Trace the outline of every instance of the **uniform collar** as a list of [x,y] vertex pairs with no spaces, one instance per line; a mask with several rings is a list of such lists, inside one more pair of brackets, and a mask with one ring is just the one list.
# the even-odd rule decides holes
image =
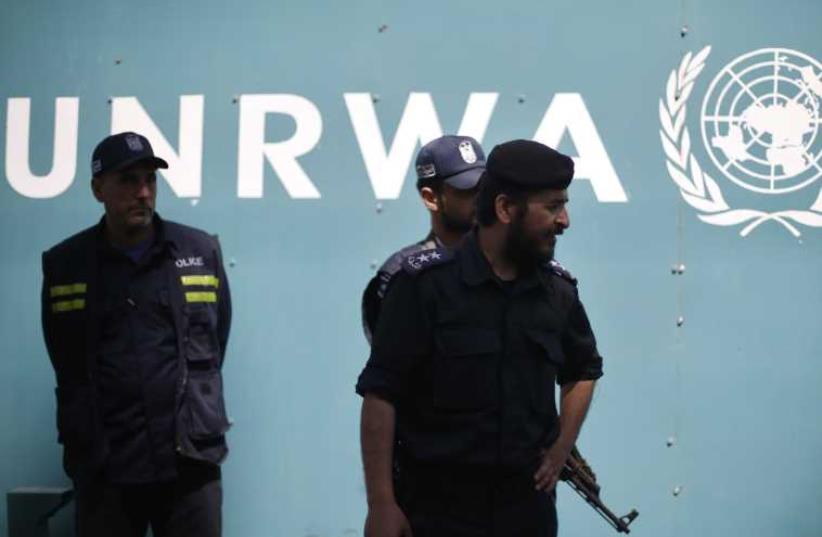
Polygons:
[[[491,281],[500,286],[501,282],[493,271],[479,244],[478,229],[474,228],[464,239],[458,253],[461,272],[463,280],[466,284],[474,286],[479,285],[487,281]],[[534,271],[516,277],[514,285],[514,292],[519,293],[532,288],[540,286],[550,291],[551,287],[549,278],[536,266]]]
[[161,218],[159,214],[155,212],[153,222],[155,227],[155,231],[158,243],[166,243],[174,250],[178,250],[180,247],[180,240],[172,231],[166,223],[166,221]]
[[445,246],[444,244],[432,229],[429,233],[423,240],[418,243],[419,245],[424,246],[428,248],[444,248]]
[[496,281],[497,279],[491,267],[479,245],[478,235],[478,231],[475,227],[464,239],[461,246],[458,251],[460,267],[463,280],[466,284],[474,286],[479,285],[487,281]]
[[[161,218],[159,214],[155,212],[153,218],[152,224],[154,227],[154,246],[164,246],[168,245],[173,249],[177,249],[179,245],[173,234],[169,234],[165,221]],[[105,238],[105,215],[103,215],[97,225],[95,233],[98,249],[110,249],[112,247]]]

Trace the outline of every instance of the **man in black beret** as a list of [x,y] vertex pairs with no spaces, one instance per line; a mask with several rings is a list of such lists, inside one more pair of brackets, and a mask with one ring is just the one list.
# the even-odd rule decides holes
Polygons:
[[[384,301],[372,343],[371,355],[357,382],[357,392],[363,396],[361,438],[369,510],[364,529],[367,537],[395,537],[400,535],[456,537],[543,537],[557,535],[554,486],[578,435],[592,396],[595,380],[602,376],[602,361],[573,277],[552,260],[557,239],[569,226],[566,189],[574,175],[572,159],[533,141],[517,140],[496,146],[489,155],[477,202],[478,227],[453,251],[437,248],[407,256]],[[555,403],[554,382],[561,386],[559,413]]]

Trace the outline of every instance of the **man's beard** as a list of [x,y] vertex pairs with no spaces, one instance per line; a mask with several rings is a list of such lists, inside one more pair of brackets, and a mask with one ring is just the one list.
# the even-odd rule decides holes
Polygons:
[[440,212],[440,221],[445,229],[452,232],[462,234],[466,234],[473,228],[475,221],[472,214],[470,218],[462,218],[449,214],[447,207],[443,205],[443,211]]
[[524,214],[517,214],[511,223],[508,229],[503,250],[505,257],[515,265],[519,271],[524,273],[535,269],[536,267],[553,259],[554,253],[553,246],[548,253],[544,253],[540,250],[538,242],[535,237],[527,235],[524,226]]

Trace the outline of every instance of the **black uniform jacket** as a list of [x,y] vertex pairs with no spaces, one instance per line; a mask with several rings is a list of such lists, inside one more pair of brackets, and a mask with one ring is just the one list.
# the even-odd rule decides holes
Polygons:
[[391,281],[396,274],[402,270],[402,264],[405,258],[412,254],[442,246],[442,245],[432,230],[427,237],[421,241],[405,247],[391,255],[383,264],[367,285],[363,293],[362,302],[362,319],[364,332],[367,340],[371,342],[381,305]]
[[393,403],[396,410],[396,437],[399,457],[416,463],[521,468],[533,466],[538,460],[540,449],[551,446],[559,433],[554,384],[595,379],[602,375],[602,360],[574,282],[568,275],[550,263],[510,283],[499,281],[479,248],[476,234],[470,234],[454,252],[438,248],[406,257],[403,271],[394,278],[381,309],[369,359],[358,380],[357,393],[374,394]]
[[[231,322],[231,299],[218,241],[215,237],[194,228],[163,220],[155,214],[158,237],[167,242],[166,255],[162,262],[168,283],[167,289],[155,299],[171,310],[176,336],[178,368],[174,440],[176,451],[182,456],[217,464],[224,459],[228,451],[224,435],[230,426],[225,410],[221,370]],[[104,227],[102,222],[71,237],[43,253],[42,323],[46,345],[56,376],[58,441],[64,445],[64,467],[69,476],[75,479],[92,476],[104,465],[108,448],[102,424],[97,369],[104,298],[99,285],[99,246]]]

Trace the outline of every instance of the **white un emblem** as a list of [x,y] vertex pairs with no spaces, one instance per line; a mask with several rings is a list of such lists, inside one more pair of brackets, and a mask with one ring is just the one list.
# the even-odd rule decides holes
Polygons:
[[[822,189],[774,199],[769,208],[759,207],[756,198],[759,194],[772,195],[798,191],[813,184],[822,174],[822,142],[819,137],[822,64],[804,53],[782,48],[761,49],[738,57],[720,70],[711,83],[704,97],[699,124],[705,148],[714,166],[705,167],[700,162],[687,126],[687,103],[707,63],[712,47],[707,46],[695,53],[687,51],[678,66],[670,71],[663,95],[659,102],[660,136],[669,177],[678,188],[684,201],[697,211],[698,218],[706,223],[719,226],[740,226],[740,235],[745,237],[767,222],[779,224],[797,238],[801,235],[800,226],[822,228]],[[721,174],[740,187],[758,194],[743,205],[732,206],[725,198],[716,174]],[[798,199],[816,195],[815,201]]]
[[709,156],[718,169],[729,179],[738,185],[751,191],[767,194],[778,194],[796,191],[812,184],[822,175],[822,141],[819,136],[822,65],[813,58],[800,52],[782,48],[770,48],[759,50],[740,56],[721,70],[712,81],[703,100],[701,119],[702,138]]

